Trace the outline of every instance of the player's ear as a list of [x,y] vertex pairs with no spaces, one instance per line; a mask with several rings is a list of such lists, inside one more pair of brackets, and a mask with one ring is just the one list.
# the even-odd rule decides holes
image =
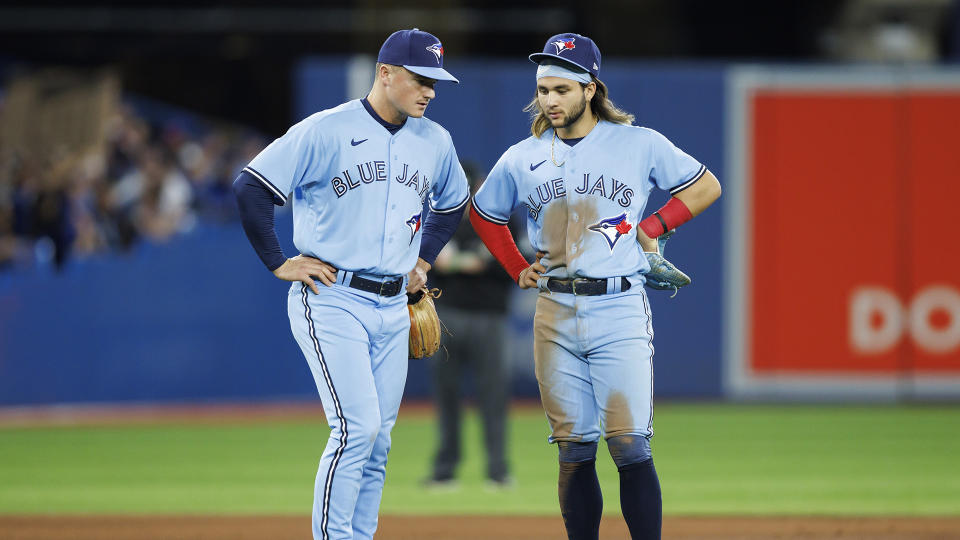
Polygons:
[[584,86],[584,92],[586,101],[591,101],[596,92],[597,87],[595,82],[592,81]]
[[388,79],[391,72],[391,66],[387,64],[377,63],[376,66],[376,79],[383,84],[386,85]]

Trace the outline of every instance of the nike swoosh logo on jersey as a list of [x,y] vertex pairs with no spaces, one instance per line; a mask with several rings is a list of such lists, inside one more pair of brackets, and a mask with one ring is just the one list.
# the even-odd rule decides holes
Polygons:
[[363,143],[364,142],[365,142],[369,139],[365,139],[358,141],[351,139],[351,144],[352,146],[356,146]]
[[534,165],[535,164],[530,164],[530,171],[533,171],[545,163],[546,160],[544,160],[539,163]]

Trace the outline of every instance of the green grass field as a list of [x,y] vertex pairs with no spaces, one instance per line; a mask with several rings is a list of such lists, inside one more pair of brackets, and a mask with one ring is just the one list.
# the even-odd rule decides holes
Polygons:
[[[656,406],[654,453],[663,488],[664,512],[670,514],[960,515],[960,407],[746,406],[668,404]],[[296,421],[230,422],[219,425],[174,424],[70,427],[0,428],[0,514],[55,513],[301,514],[310,510],[316,465],[328,431],[318,417],[316,422]],[[517,486],[507,491],[489,491],[484,484],[479,424],[472,414],[467,421],[460,486],[457,491],[431,492],[420,487],[434,449],[435,430],[432,415],[402,411],[395,431],[381,512],[388,514],[556,514],[556,448],[545,443],[548,432],[542,412],[532,407],[513,411],[510,426],[510,454]],[[602,445],[599,469],[607,513],[619,513],[616,471]]]

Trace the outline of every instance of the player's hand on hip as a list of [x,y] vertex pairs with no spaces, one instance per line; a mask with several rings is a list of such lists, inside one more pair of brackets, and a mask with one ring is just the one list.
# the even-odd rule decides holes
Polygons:
[[337,269],[328,263],[318,259],[300,254],[287,260],[279,267],[273,271],[274,275],[283,280],[293,282],[299,281],[307,285],[316,294],[320,292],[316,285],[314,276],[327,286],[331,286],[336,280]]
[[426,286],[427,280],[427,271],[431,270],[431,265],[421,258],[418,258],[417,264],[408,275],[408,283],[406,289],[407,293],[413,293],[420,290]]
[[522,289],[537,288],[537,283],[546,269],[539,261],[539,256],[537,261],[522,271],[521,272],[518,279],[518,284]]
[[650,238],[641,227],[636,227],[637,242],[641,245],[643,251],[649,253],[659,253],[658,242],[657,238]]

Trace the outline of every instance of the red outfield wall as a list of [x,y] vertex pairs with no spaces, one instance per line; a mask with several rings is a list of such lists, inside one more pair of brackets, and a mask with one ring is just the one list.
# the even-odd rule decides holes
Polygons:
[[730,336],[740,342],[741,359],[733,359],[733,386],[742,390],[817,393],[818,382],[825,395],[839,396],[872,385],[880,395],[901,395],[908,381],[908,391],[920,395],[960,395],[960,177],[956,171],[960,156],[960,85],[896,83],[838,85],[835,79],[821,86],[801,79],[796,85],[778,79],[772,84],[741,85],[743,188],[741,199],[745,224],[742,268],[749,277],[743,285],[744,326]]

